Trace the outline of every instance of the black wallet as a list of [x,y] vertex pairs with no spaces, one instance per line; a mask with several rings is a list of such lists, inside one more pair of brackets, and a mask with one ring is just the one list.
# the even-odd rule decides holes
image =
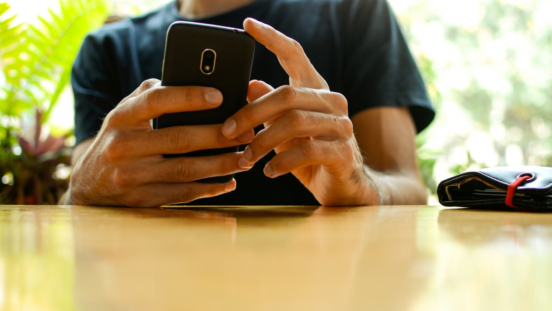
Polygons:
[[524,166],[522,167],[499,167],[482,169],[478,171],[466,172],[444,180],[439,184],[437,192],[440,203],[445,206],[470,207],[484,209],[499,209],[510,208],[520,210],[543,212],[552,212],[552,167]]

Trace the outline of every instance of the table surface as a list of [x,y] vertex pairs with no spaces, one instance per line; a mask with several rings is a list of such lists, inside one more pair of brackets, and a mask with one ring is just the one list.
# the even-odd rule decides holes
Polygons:
[[337,208],[315,207],[189,207],[177,210],[52,206],[0,206],[0,310],[333,310],[550,310],[552,306],[552,215],[514,212],[495,212],[424,206],[396,206]]

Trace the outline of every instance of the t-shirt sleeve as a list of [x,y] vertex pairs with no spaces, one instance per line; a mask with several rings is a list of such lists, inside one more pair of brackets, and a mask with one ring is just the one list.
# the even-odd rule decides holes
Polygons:
[[103,36],[93,34],[86,37],[79,53],[73,65],[71,81],[75,103],[75,128],[74,132],[77,144],[96,135],[100,129],[104,118],[118,103],[118,93],[114,79],[116,78],[116,66],[114,58],[109,56],[109,41]]
[[386,0],[345,0],[340,7],[339,15],[345,49],[344,54],[343,91],[349,102],[349,111],[350,117],[368,108],[384,106],[408,107],[411,113],[418,132],[426,128],[434,118],[435,114],[427,94],[426,87],[391,8]]

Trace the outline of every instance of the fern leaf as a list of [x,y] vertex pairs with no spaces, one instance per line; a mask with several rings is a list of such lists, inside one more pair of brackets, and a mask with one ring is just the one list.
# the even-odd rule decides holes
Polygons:
[[53,27],[52,23],[49,22],[44,19],[43,17],[39,16],[38,17],[38,18],[45,27],[49,31],[51,36],[57,36],[59,35],[59,31],[55,28]]
[[[40,26],[31,25],[8,33],[1,31],[0,40],[6,36],[5,42],[11,45],[6,48],[0,46],[7,84],[11,86],[10,90],[5,91],[7,106],[0,104],[2,112],[8,110],[10,115],[15,115],[28,108],[34,106],[43,107],[43,110],[49,112],[41,119],[45,121],[57,102],[61,93],[69,81],[71,67],[86,34],[94,28],[99,26],[107,16],[108,10],[108,3],[104,0],[59,0],[60,12],[56,13],[50,9],[47,15],[39,17]],[[5,19],[0,18],[0,29],[10,29],[10,22],[2,23]],[[0,12],[6,12],[5,6],[0,3]]]
[[[61,18],[50,9],[48,9],[51,18],[56,24],[59,29],[63,29],[65,25],[66,24],[62,18],[61,16]],[[52,26],[53,28],[53,25]]]
[[0,22],[0,30],[4,31],[10,28],[11,23],[14,21],[17,16],[13,16],[5,20],[1,21]]
[[0,16],[1,16],[5,13],[10,9],[10,5],[8,3],[2,2],[4,3],[0,3]]
[[9,47],[13,44],[21,41],[21,38],[19,38],[15,35],[20,31],[17,27],[13,27],[4,31],[0,34],[0,43],[2,47]]
[[42,42],[47,43],[51,41],[51,39],[45,35],[44,35],[42,31],[35,26],[33,25],[29,25],[29,29],[32,34],[33,35],[39,38]]
[[55,90],[51,97],[49,106],[43,114],[42,119],[44,123],[49,117],[52,111],[60,97],[62,93],[69,83],[71,75],[71,66],[68,66],[64,71],[61,76],[59,81],[58,82]]

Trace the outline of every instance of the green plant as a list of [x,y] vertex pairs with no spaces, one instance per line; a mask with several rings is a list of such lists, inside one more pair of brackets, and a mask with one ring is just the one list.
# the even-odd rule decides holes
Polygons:
[[[420,158],[425,180],[429,186],[454,175],[469,170],[476,170],[484,167],[530,165],[552,166],[552,81],[552,72],[548,69],[552,63],[552,21],[546,13],[550,11],[550,0],[513,1],[491,0],[481,0],[457,2],[446,2],[439,0],[393,1],[408,39],[431,94],[434,85],[439,94],[437,102],[438,116],[432,126],[419,136]],[[434,155],[427,153],[428,148],[437,151]],[[433,173],[431,169],[430,158],[434,158]]]
[[61,94],[69,82],[71,68],[85,35],[93,29],[100,26],[107,16],[109,7],[106,0],[59,0],[59,12],[50,10],[44,15],[38,16],[38,25],[30,23],[14,25],[15,15],[11,14],[7,3],[0,3],[0,105],[1,121],[0,145],[1,149],[0,162],[0,203],[55,203],[66,186],[67,178],[56,179],[51,176],[61,164],[67,163],[68,157],[64,144],[66,136],[56,138],[46,132],[43,124],[47,121]]

